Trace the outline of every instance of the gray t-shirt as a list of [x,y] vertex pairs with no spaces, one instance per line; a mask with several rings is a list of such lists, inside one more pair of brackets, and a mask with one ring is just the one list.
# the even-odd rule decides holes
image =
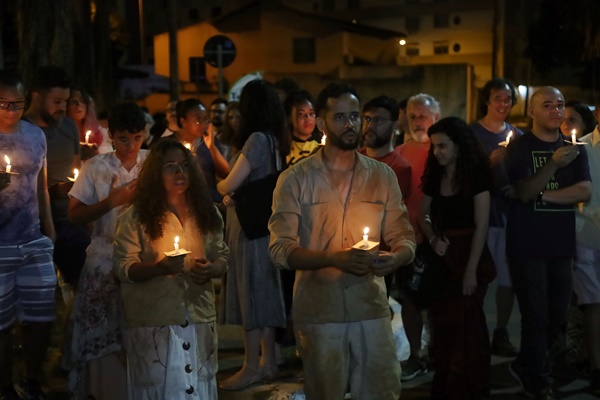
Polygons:
[[[73,175],[73,170],[74,158],[80,154],[79,134],[77,127],[72,119],[65,116],[58,125],[53,125],[41,128],[46,137],[47,145],[47,164],[48,186],[50,188],[54,185],[60,182],[68,182],[67,178]],[[69,201],[68,195],[57,199],[50,190],[53,221],[66,221]]]
[[10,158],[12,169],[17,175],[12,175],[10,185],[0,192],[0,246],[18,245],[30,242],[41,237],[37,191],[38,174],[45,164],[46,150],[46,140],[40,128],[26,121],[21,121],[19,131],[15,133],[7,134],[0,132],[0,156],[4,167],[4,154]]

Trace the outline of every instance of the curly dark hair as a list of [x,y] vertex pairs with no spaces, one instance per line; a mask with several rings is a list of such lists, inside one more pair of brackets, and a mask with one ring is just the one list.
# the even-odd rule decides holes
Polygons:
[[108,127],[110,132],[114,134],[118,131],[126,131],[130,133],[135,133],[143,131],[146,125],[145,116],[141,108],[137,105],[133,103],[123,103],[112,106],[109,111],[108,118]]
[[71,81],[65,69],[61,67],[53,65],[44,65],[46,66],[41,66],[36,69],[31,85],[31,91],[44,92],[49,91],[54,88],[58,88],[69,89],[71,85]]
[[232,145],[241,150],[252,133],[259,132],[273,135],[278,141],[279,152],[284,158],[290,152],[291,142],[291,136],[285,125],[285,116],[282,104],[276,91],[274,85],[265,80],[260,79],[251,81],[244,86],[240,98],[240,102],[241,124],[239,134],[234,137]]
[[164,160],[167,153],[172,150],[180,150],[184,155],[189,167],[188,173],[189,177],[189,187],[186,192],[186,196],[189,208],[200,232],[204,234],[218,231],[223,226],[217,210],[214,206],[205,180],[198,164],[191,152],[184,147],[177,139],[163,139],[154,145],[144,163],[138,179],[137,188],[132,204],[136,207],[139,222],[144,228],[145,232],[152,241],[162,237],[168,208],[166,191],[163,184],[162,179]]
[[360,100],[358,93],[355,88],[345,83],[333,82],[326,86],[319,94],[316,100],[315,107],[315,111],[318,117],[327,111],[327,102],[329,98],[337,99],[346,94],[350,94],[354,96]]
[[[428,131],[429,137],[439,133],[446,134],[450,139],[458,148],[457,153],[456,168],[452,183],[453,188],[459,193],[468,194],[470,190],[475,174],[484,174],[490,182],[492,178],[491,168],[489,160],[480,143],[464,120],[456,117],[447,117],[440,120],[431,126]],[[434,155],[433,147],[431,145],[422,178],[422,187],[434,187],[439,188],[444,171],[444,167],[440,166]]]

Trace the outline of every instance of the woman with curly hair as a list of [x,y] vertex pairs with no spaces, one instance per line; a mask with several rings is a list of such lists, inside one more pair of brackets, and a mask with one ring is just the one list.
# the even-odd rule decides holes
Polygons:
[[462,119],[449,117],[437,122],[428,129],[431,145],[422,180],[424,197],[419,222],[425,236],[436,254],[441,257],[443,283],[439,297],[430,307],[434,346],[433,351],[436,367],[432,388],[432,399],[479,399],[487,393],[489,386],[490,347],[483,303],[488,284],[495,276],[495,270],[486,242],[490,202],[491,172],[488,159],[471,130]]
[[231,377],[220,383],[220,387],[227,390],[238,390],[262,380],[275,378],[279,374],[275,354],[275,327],[285,328],[286,324],[284,304],[279,273],[270,258],[268,250],[269,235],[250,240],[241,226],[231,199],[233,192],[239,191],[245,183],[261,179],[282,170],[285,157],[290,151],[289,133],[285,128],[285,117],[281,102],[273,85],[263,80],[250,81],[243,89],[240,98],[240,108],[242,119],[240,133],[234,137],[233,146],[242,150],[232,160],[233,167],[227,178],[218,183],[217,188],[224,196],[223,204],[227,206],[227,240],[232,252],[228,272],[221,292],[222,322],[244,326],[245,354],[243,368]]
[[125,324],[124,341],[127,352],[129,387],[129,399],[183,399],[193,394],[194,398],[216,400],[217,344],[215,298],[212,278],[219,278],[226,270],[229,250],[223,241],[223,223],[217,208],[213,205],[208,189],[201,172],[191,153],[178,140],[166,139],[155,144],[142,168],[132,206],[118,218],[114,249],[115,255],[114,270],[120,282]]

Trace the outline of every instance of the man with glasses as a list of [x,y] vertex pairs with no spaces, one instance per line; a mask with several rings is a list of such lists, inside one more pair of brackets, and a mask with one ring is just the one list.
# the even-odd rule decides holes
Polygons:
[[[394,150],[393,143],[394,132],[398,129],[398,116],[399,110],[398,103],[393,99],[387,96],[379,96],[367,102],[363,108],[362,131],[364,148],[359,150],[360,153],[388,165],[394,172],[397,178],[404,202],[406,203],[410,193],[411,177],[412,168],[408,162],[404,157]],[[393,274],[385,276],[386,288],[389,297],[389,292],[393,278]]]
[[21,321],[21,331],[25,371],[25,380],[16,387],[20,392],[37,397],[21,397],[46,399],[37,380],[49,343],[51,323],[55,317],[54,295],[56,280],[52,258],[53,244],[55,237],[46,182],[46,140],[42,131],[34,125],[21,119],[26,104],[24,83],[16,73],[0,70],[0,286],[0,399],[19,399],[12,382],[13,327],[17,318]]
[[47,142],[47,159],[48,185],[54,222],[57,236],[54,252],[54,261],[65,281],[76,287],[77,281],[86,258],[86,249],[90,242],[90,238],[83,226],[70,223],[67,216],[69,200],[68,193],[72,186],[68,179],[74,175],[74,168],[80,169],[80,140],[77,127],[73,120],[66,115],[67,101],[70,96],[70,80],[65,70],[57,66],[44,66],[37,69],[30,91],[31,97],[31,105],[25,115],[25,119],[40,127],[44,131]]
[[[278,181],[273,197],[273,214],[269,222],[271,258],[278,267],[296,271],[293,311],[294,329],[303,363],[306,400],[343,399],[349,386],[353,399],[397,400],[400,393],[399,365],[397,361],[383,276],[409,263],[414,256],[415,241],[395,175],[389,167],[356,152],[360,139],[360,106],[357,92],[349,85],[332,83],[321,92],[316,102],[317,126],[327,137],[327,143],[312,156],[283,172]],[[369,241],[385,242],[392,250],[370,252],[362,247],[364,228],[370,227]]]

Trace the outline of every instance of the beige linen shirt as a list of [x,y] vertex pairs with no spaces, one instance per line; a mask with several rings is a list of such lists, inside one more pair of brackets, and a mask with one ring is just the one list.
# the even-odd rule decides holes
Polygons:
[[[356,153],[356,161],[350,190],[345,204],[333,184],[333,180],[324,163],[323,151],[318,152],[287,170],[280,176],[273,197],[273,214],[269,222],[271,256],[276,266],[290,270],[288,259],[291,253],[299,247],[317,251],[336,252],[350,247],[362,240],[363,228],[370,227],[369,240],[379,242],[384,239],[394,253],[406,246],[414,256],[415,238],[394,172],[385,164]],[[293,319],[298,324],[351,322],[389,317],[389,310],[383,278],[370,274],[361,277],[345,273],[333,266],[313,271],[297,270],[294,291]]]
[[[190,323],[212,322],[216,320],[214,287],[210,281],[202,285],[194,284],[189,275],[189,269],[194,263],[194,257],[203,258],[213,261],[218,258],[228,258],[229,250],[223,241],[223,229],[222,225],[218,232],[204,235],[198,231],[195,222],[190,218],[182,225],[177,217],[168,211],[163,231],[163,237],[157,240],[150,240],[139,223],[137,217],[135,207],[131,207],[118,217],[114,246],[114,270],[121,283],[121,292],[125,313],[125,324],[127,328],[147,326],[181,325],[186,323],[186,313]],[[136,263],[156,263],[166,256],[162,253],[174,250],[174,236],[180,236],[179,247],[192,252],[185,256],[184,269],[182,273],[157,277],[144,282],[132,282],[128,277],[129,267]]]

